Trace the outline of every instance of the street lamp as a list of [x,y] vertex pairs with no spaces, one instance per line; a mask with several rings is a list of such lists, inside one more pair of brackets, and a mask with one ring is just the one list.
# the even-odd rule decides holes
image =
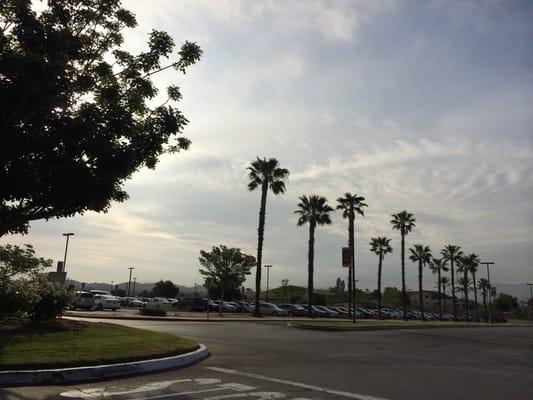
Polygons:
[[492,296],[491,291],[492,293],[492,288],[490,280],[490,273],[489,266],[496,264],[493,262],[480,262],[480,264],[482,264],[486,265],[487,271],[487,277],[489,288],[489,319],[490,323],[493,323],[492,316]]
[[69,237],[74,235],[74,233],[64,233],[61,235],[66,236],[66,244],[64,256],[63,265],[63,271],[67,270],[66,269],[66,265],[67,253],[68,249]]
[[133,290],[132,297],[135,297],[135,292],[136,282],[137,278],[135,276],[133,279]]
[[266,298],[266,302],[268,302],[269,298],[269,271],[271,267],[272,269],[272,265],[264,265],[263,267],[267,269],[267,283]]
[[128,267],[129,271],[129,277],[128,286],[127,295],[129,298],[130,294],[130,291],[132,275],[132,269],[133,271],[134,267]]
[[533,283],[526,283],[526,285],[530,287],[530,300],[532,303],[532,308],[533,306]]

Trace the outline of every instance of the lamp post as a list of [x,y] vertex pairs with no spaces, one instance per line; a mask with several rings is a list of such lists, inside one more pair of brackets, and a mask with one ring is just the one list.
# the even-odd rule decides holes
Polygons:
[[486,265],[487,271],[487,277],[489,288],[489,322],[493,324],[492,315],[492,296],[491,291],[492,293],[492,288],[490,280],[490,273],[489,266],[496,264],[493,262],[480,262],[480,264],[482,264]]
[[113,290],[113,286],[114,282],[115,281],[111,280],[111,288],[110,292],[112,295]]
[[288,279],[284,279],[281,281],[283,289],[283,294],[284,298],[283,300],[288,302],[289,303],[291,302],[289,298],[289,300],[287,300],[287,288],[289,281]]
[[66,263],[69,240],[69,237],[74,235],[74,233],[63,233],[62,235],[66,237],[66,244],[64,256],[63,265],[63,271],[67,270],[66,269]]
[[132,269],[133,271],[134,267],[128,267],[129,271],[129,277],[128,286],[127,295],[129,298],[130,294],[130,291],[132,275]]
[[132,297],[135,297],[135,292],[136,282],[137,278],[135,276],[133,279],[133,290]]
[[267,283],[266,298],[266,302],[268,302],[269,298],[269,271],[271,267],[272,269],[272,265],[265,265],[262,267],[267,269]]
[[530,289],[530,297],[529,301],[531,301],[532,303],[531,308],[533,308],[533,287],[533,283],[526,283],[527,287],[528,285]]

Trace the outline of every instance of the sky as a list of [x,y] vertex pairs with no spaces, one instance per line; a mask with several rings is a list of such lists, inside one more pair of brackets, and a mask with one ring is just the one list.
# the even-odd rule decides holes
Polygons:
[[[405,209],[416,216],[416,229],[407,236],[407,246],[424,243],[436,254],[449,242],[496,264],[491,274],[492,281],[511,283],[533,282],[533,27],[533,4],[528,1],[276,1],[126,0],[123,4],[137,15],[139,26],[126,33],[125,48],[135,52],[143,50],[150,29],[166,30],[178,44],[186,40],[196,41],[204,50],[203,59],[184,76],[170,70],[156,76],[159,87],[178,84],[184,97],[179,106],[190,121],[184,135],[193,141],[190,151],[163,156],[155,170],[140,170],[125,186],[131,200],[113,206],[107,214],[90,213],[66,219],[32,223],[29,235],[3,237],[1,243],[32,243],[41,256],[61,261],[64,250],[63,232],[72,232],[66,266],[70,278],[87,282],[127,281],[130,265],[141,283],[167,278],[182,286],[200,282],[198,253],[221,243],[255,256],[260,192],[248,192],[246,168],[256,157],[274,157],[291,172],[284,196],[268,196],[263,264],[271,264],[270,287],[278,287],[283,278],[296,285],[307,283],[307,227],[296,227],[295,207],[301,194],[325,195],[332,206],[346,191],[365,196],[368,204],[365,217],[356,219],[356,262],[358,287],[374,289],[377,281],[377,257],[369,252],[370,237],[390,236],[394,250],[384,261],[383,286],[400,285],[400,234],[390,226],[390,215]],[[347,244],[347,221],[336,211],[332,225],[316,229],[315,287],[333,287],[337,277],[345,278],[348,270],[341,268],[341,248]],[[417,265],[406,261],[408,288],[417,288]],[[435,277],[426,269],[424,287],[434,288]],[[252,274],[245,286],[255,287]]]

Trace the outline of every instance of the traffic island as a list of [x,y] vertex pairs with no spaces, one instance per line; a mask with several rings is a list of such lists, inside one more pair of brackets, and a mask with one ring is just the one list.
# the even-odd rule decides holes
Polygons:
[[57,384],[87,381],[144,373],[188,366],[207,357],[208,353],[206,347],[196,342],[169,334],[104,323],[94,323],[62,319],[35,326],[23,321],[16,323],[4,324],[0,326],[0,385],[7,386],[37,384]]
[[464,322],[418,321],[363,321],[354,323],[345,321],[299,321],[295,322],[290,322],[286,325],[291,328],[326,331],[358,331],[381,330],[410,329],[454,328],[507,327],[521,327],[525,325],[506,323],[504,324],[500,323],[496,324],[469,322],[471,323]]

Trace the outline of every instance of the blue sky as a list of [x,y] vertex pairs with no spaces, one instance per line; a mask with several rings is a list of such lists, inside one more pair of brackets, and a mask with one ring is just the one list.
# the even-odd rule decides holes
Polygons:
[[[295,206],[299,195],[315,193],[326,196],[334,206],[335,199],[348,191],[366,196],[369,206],[366,217],[357,221],[357,268],[361,287],[375,287],[377,258],[368,252],[369,238],[385,234],[393,239],[394,252],[384,261],[384,285],[400,284],[399,235],[389,227],[390,214],[405,209],[415,214],[418,226],[406,243],[428,243],[435,253],[451,242],[496,263],[494,279],[503,283],[533,281],[533,236],[533,46],[533,4],[527,1],[192,1],[160,0],[151,2],[129,0],[124,5],[136,13],[140,27],[127,33],[126,47],[140,52],[152,27],[169,32],[179,44],[186,39],[199,42],[205,57],[183,77],[169,70],[156,78],[161,87],[174,82],[181,86],[184,98],[180,106],[191,121],[185,132],[193,144],[189,152],[163,157],[155,171],[141,171],[125,186],[131,197],[127,203],[114,205],[107,215],[90,213],[70,219],[33,223],[30,235],[2,238],[2,242],[33,243],[40,255],[61,260],[64,243],[60,232],[73,231],[67,270],[74,279],[89,281],[126,281],[130,265],[141,282],[168,278],[180,284],[200,283],[198,251],[220,244],[238,247],[255,256],[259,193],[246,191],[246,166],[257,156],[275,157],[291,172],[286,195],[268,199],[264,263],[275,265],[271,272],[272,287],[287,277],[293,285],[306,283],[307,228],[296,228]],[[333,225],[317,230],[315,279],[318,287],[333,286],[336,278],[347,274],[340,266],[340,248],[346,243],[347,223],[336,212]],[[416,265],[407,263],[409,287],[416,286]],[[434,279],[427,271],[425,285],[432,288]]]

